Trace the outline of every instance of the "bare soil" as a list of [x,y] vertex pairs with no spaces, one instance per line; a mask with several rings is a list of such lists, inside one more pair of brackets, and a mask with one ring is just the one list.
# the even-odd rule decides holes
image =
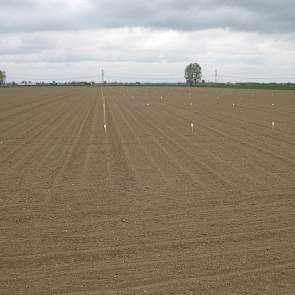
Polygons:
[[45,88],[0,88],[0,293],[5,294],[178,294],[222,294],[226,295],[295,294],[295,92],[255,90],[168,88],[81,87]]

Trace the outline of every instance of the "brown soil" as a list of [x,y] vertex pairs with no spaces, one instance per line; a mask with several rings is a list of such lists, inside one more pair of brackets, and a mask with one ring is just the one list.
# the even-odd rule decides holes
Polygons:
[[[295,92],[244,90],[170,88],[90,88],[45,88],[14,88],[0,89],[0,253],[0,294],[7,294],[208,294],[240,295],[249,294],[295,294]],[[105,98],[106,134],[104,128],[103,94]]]

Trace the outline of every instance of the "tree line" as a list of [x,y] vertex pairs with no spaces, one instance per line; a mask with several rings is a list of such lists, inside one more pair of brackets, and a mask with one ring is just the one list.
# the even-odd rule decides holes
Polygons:
[[[190,85],[190,86],[195,85],[195,86],[201,81],[202,75],[202,70],[201,66],[197,63],[190,63],[190,64],[186,66],[185,71],[184,78],[186,79],[186,83]],[[5,84],[6,78],[6,72],[1,70],[0,71],[0,84],[1,86]]]

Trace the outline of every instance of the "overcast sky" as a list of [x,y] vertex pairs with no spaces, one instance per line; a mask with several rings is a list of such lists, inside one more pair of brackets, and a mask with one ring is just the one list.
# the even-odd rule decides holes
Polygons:
[[203,67],[203,77],[207,80],[214,80],[214,73],[217,68],[219,81],[288,81],[295,82],[295,0],[289,0],[168,0],[119,0],[115,1],[103,0],[0,0],[0,69],[5,70],[10,81],[30,80],[34,81],[47,80],[98,80],[100,69],[104,68],[106,81],[182,81],[185,64],[196,61]]

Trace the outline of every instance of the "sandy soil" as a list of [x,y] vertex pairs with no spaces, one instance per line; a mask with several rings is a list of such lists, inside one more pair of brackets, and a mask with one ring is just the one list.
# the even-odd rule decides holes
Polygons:
[[295,294],[295,92],[244,90],[170,88],[137,88],[54,87],[50,88],[16,88],[0,89],[0,294],[222,294],[226,295]]

